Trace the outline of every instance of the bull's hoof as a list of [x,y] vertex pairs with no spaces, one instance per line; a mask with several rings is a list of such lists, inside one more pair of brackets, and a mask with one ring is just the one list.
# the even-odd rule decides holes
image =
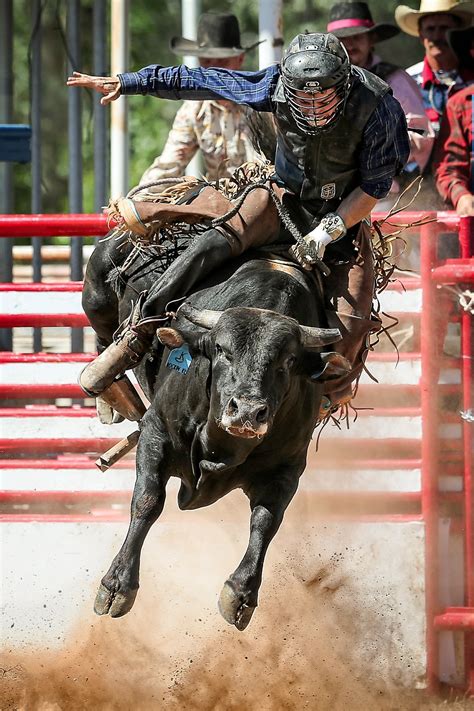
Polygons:
[[227,622],[234,625],[239,631],[243,631],[248,625],[252,617],[255,607],[247,605],[244,601],[241,595],[236,592],[231,584],[227,581],[224,585],[219,598],[218,605],[220,613]]
[[112,618],[120,617],[128,613],[133,606],[138,590],[139,589],[131,590],[126,593],[109,591],[102,583],[97,593],[94,604],[94,612],[99,615],[110,614]]

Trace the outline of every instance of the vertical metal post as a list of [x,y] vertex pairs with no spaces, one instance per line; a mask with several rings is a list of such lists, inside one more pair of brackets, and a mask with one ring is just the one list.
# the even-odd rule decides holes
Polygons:
[[283,31],[282,8],[283,0],[259,0],[259,39],[264,41],[259,46],[259,67],[262,69],[280,61],[282,56],[283,38]]
[[435,299],[435,289],[432,279],[432,272],[436,259],[436,245],[437,235],[435,223],[421,226],[420,235],[420,248],[422,295],[422,317],[420,326],[421,354],[421,381],[422,439],[421,445],[422,461],[421,473],[422,477],[422,511],[425,528],[425,584],[426,618],[427,679],[429,689],[435,693],[439,682],[439,658],[438,635],[434,626],[435,615],[439,612],[438,543],[438,499],[438,458],[439,448],[438,425],[438,388],[439,370],[436,349],[439,341],[432,335],[437,333],[437,313]]
[[470,159],[470,189],[471,193],[474,193],[474,102],[471,96],[471,136]]
[[[42,209],[41,182],[42,169],[41,162],[41,125],[42,91],[41,80],[42,72],[41,57],[42,35],[41,0],[33,0],[31,20],[32,27],[31,40],[31,115],[32,135],[31,148],[32,152],[31,175],[32,190],[31,195],[31,210],[33,214],[41,213]],[[42,239],[38,237],[32,237],[32,245],[33,253],[32,258],[33,282],[42,282],[42,257],[41,253]],[[33,352],[39,352],[42,348],[42,328],[33,328]]]
[[[464,466],[463,478],[464,498],[464,540],[465,580],[465,603],[467,607],[474,608],[474,502],[473,447],[474,438],[473,429],[473,423],[466,420],[463,423],[463,444]],[[461,339],[463,410],[466,414],[474,411],[474,403],[473,366],[472,365],[474,320],[472,314],[465,310],[461,316]],[[461,218],[459,237],[461,259],[468,259],[474,256],[474,217]],[[474,632],[465,631],[465,646],[466,692],[474,696]]]
[[[181,13],[182,35],[188,39],[195,40],[197,37],[197,30],[198,20],[201,13],[201,0],[182,0]],[[183,63],[189,67],[195,67],[199,66],[198,57],[190,55],[183,55]]]
[[[107,134],[107,124],[108,112],[100,103],[101,96],[93,91],[94,127],[94,211],[101,212],[106,202],[108,157]],[[107,52],[108,34],[106,30],[106,0],[95,0],[93,8],[93,75],[102,76],[107,75]]]
[[[197,38],[197,30],[198,20],[201,13],[201,0],[182,0],[181,14],[182,32],[182,36],[194,40]],[[185,173],[197,177],[203,174],[204,167],[201,153],[198,151],[188,164]],[[182,59],[183,64],[189,67],[195,67],[199,66],[199,58],[191,55],[185,55]]]
[[[129,187],[128,169],[129,155],[128,124],[128,108],[127,97],[121,97],[111,104],[111,139],[110,143],[111,159],[111,197],[117,197],[127,194]],[[128,71],[129,51],[129,30],[128,26],[129,6],[129,0],[112,0],[111,5],[111,76]]]
[[[68,136],[69,158],[69,209],[71,213],[81,213],[83,208],[82,197],[82,126],[81,103],[81,89],[73,88],[68,91]],[[67,38],[70,55],[69,72],[81,69],[79,32],[80,22],[80,0],[68,0],[67,9]],[[71,251],[70,276],[72,281],[81,281],[83,277],[83,262],[82,253],[83,241],[82,237],[75,237],[70,239]],[[83,352],[83,329],[71,329],[71,348],[73,352]]]
[[[11,123],[13,110],[13,4],[12,0],[4,0],[0,5],[0,123]],[[7,214],[13,212],[13,193],[12,164],[7,162],[0,162],[0,213]],[[13,239],[0,239],[0,282],[13,282]],[[0,329],[0,350],[12,350],[13,339],[11,329]]]

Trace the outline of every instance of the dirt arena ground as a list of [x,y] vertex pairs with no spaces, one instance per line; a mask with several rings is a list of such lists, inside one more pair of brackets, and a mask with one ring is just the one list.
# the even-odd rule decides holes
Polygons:
[[[330,557],[314,543],[325,524],[308,518],[303,505],[296,504],[270,549],[258,608],[249,627],[242,634],[224,622],[217,612],[217,599],[222,583],[241,558],[247,537],[248,508],[233,495],[206,511],[183,513],[179,524],[165,517],[154,526],[145,545],[140,592],[132,612],[122,619],[96,618],[91,610],[95,589],[123,537],[126,524],[81,524],[76,533],[69,524],[33,524],[36,528],[22,532],[20,523],[3,530],[2,556],[6,565],[17,555],[16,570],[6,572],[2,598],[4,647],[0,663],[0,709],[7,711],[76,711],[95,708],[101,711],[162,710],[231,711],[245,709],[263,711],[357,711],[474,710],[474,700],[460,699],[429,700],[424,691],[402,691],[404,679],[392,673],[390,655],[405,655],[401,663],[408,673],[411,658],[400,640],[411,619],[398,619],[393,610],[398,593],[381,569],[370,574],[370,564],[360,556],[354,534],[352,548],[335,543]],[[360,588],[367,588],[367,597],[361,605]],[[386,606],[379,606],[380,594],[388,599]],[[62,553],[68,546],[73,554],[66,558]],[[18,547],[15,555],[10,548],[16,540]]]

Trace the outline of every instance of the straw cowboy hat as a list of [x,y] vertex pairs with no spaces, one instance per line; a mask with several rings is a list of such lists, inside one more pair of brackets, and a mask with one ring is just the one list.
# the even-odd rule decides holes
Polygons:
[[367,33],[374,44],[390,38],[400,33],[399,28],[394,25],[387,23],[374,23],[371,12],[366,2],[354,1],[336,2],[330,9],[329,21],[327,27],[327,31],[339,38],[348,37]]
[[405,5],[398,6],[395,11],[395,19],[397,23],[404,32],[410,35],[419,37],[419,22],[421,18],[431,14],[440,14],[447,13],[458,18],[460,22],[460,27],[467,27],[472,21],[474,7],[472,2],[459,2],[456,0],[421,0],[419,12]]
[[242,47],[241,43],[239,23],[236,15],[223,13],[204,13],[199,17],[196,40],[192,40],[181,37],[173,37],[170,41],[170,49],[174,54],[197,56],[205,58],[220,58],[235,57],[256,47],[260,42],[255,43],[247,47]]

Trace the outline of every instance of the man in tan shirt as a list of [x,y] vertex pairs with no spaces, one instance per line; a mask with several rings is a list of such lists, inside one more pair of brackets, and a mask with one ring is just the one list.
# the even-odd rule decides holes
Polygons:
[[[249,161],[257,161],[263,159],[253,145],[250,132],[243,108],[229,101],[221,100],[184,101],[177,113],[161,155],[156,158],[140,179],[140,185],[166,178],[182,176],[194,155],[200,150],[203,158],[205,177],[209,180],[230,176],[240,165]],[[178,55],[198,56],[201,67],[217,67],[234,70],[241,69],[245,53],[257,45],[241,47],[239,23],[233,14],[204,13],[199,19],[196,41],[174,36],[171,40],[171,50]]]

